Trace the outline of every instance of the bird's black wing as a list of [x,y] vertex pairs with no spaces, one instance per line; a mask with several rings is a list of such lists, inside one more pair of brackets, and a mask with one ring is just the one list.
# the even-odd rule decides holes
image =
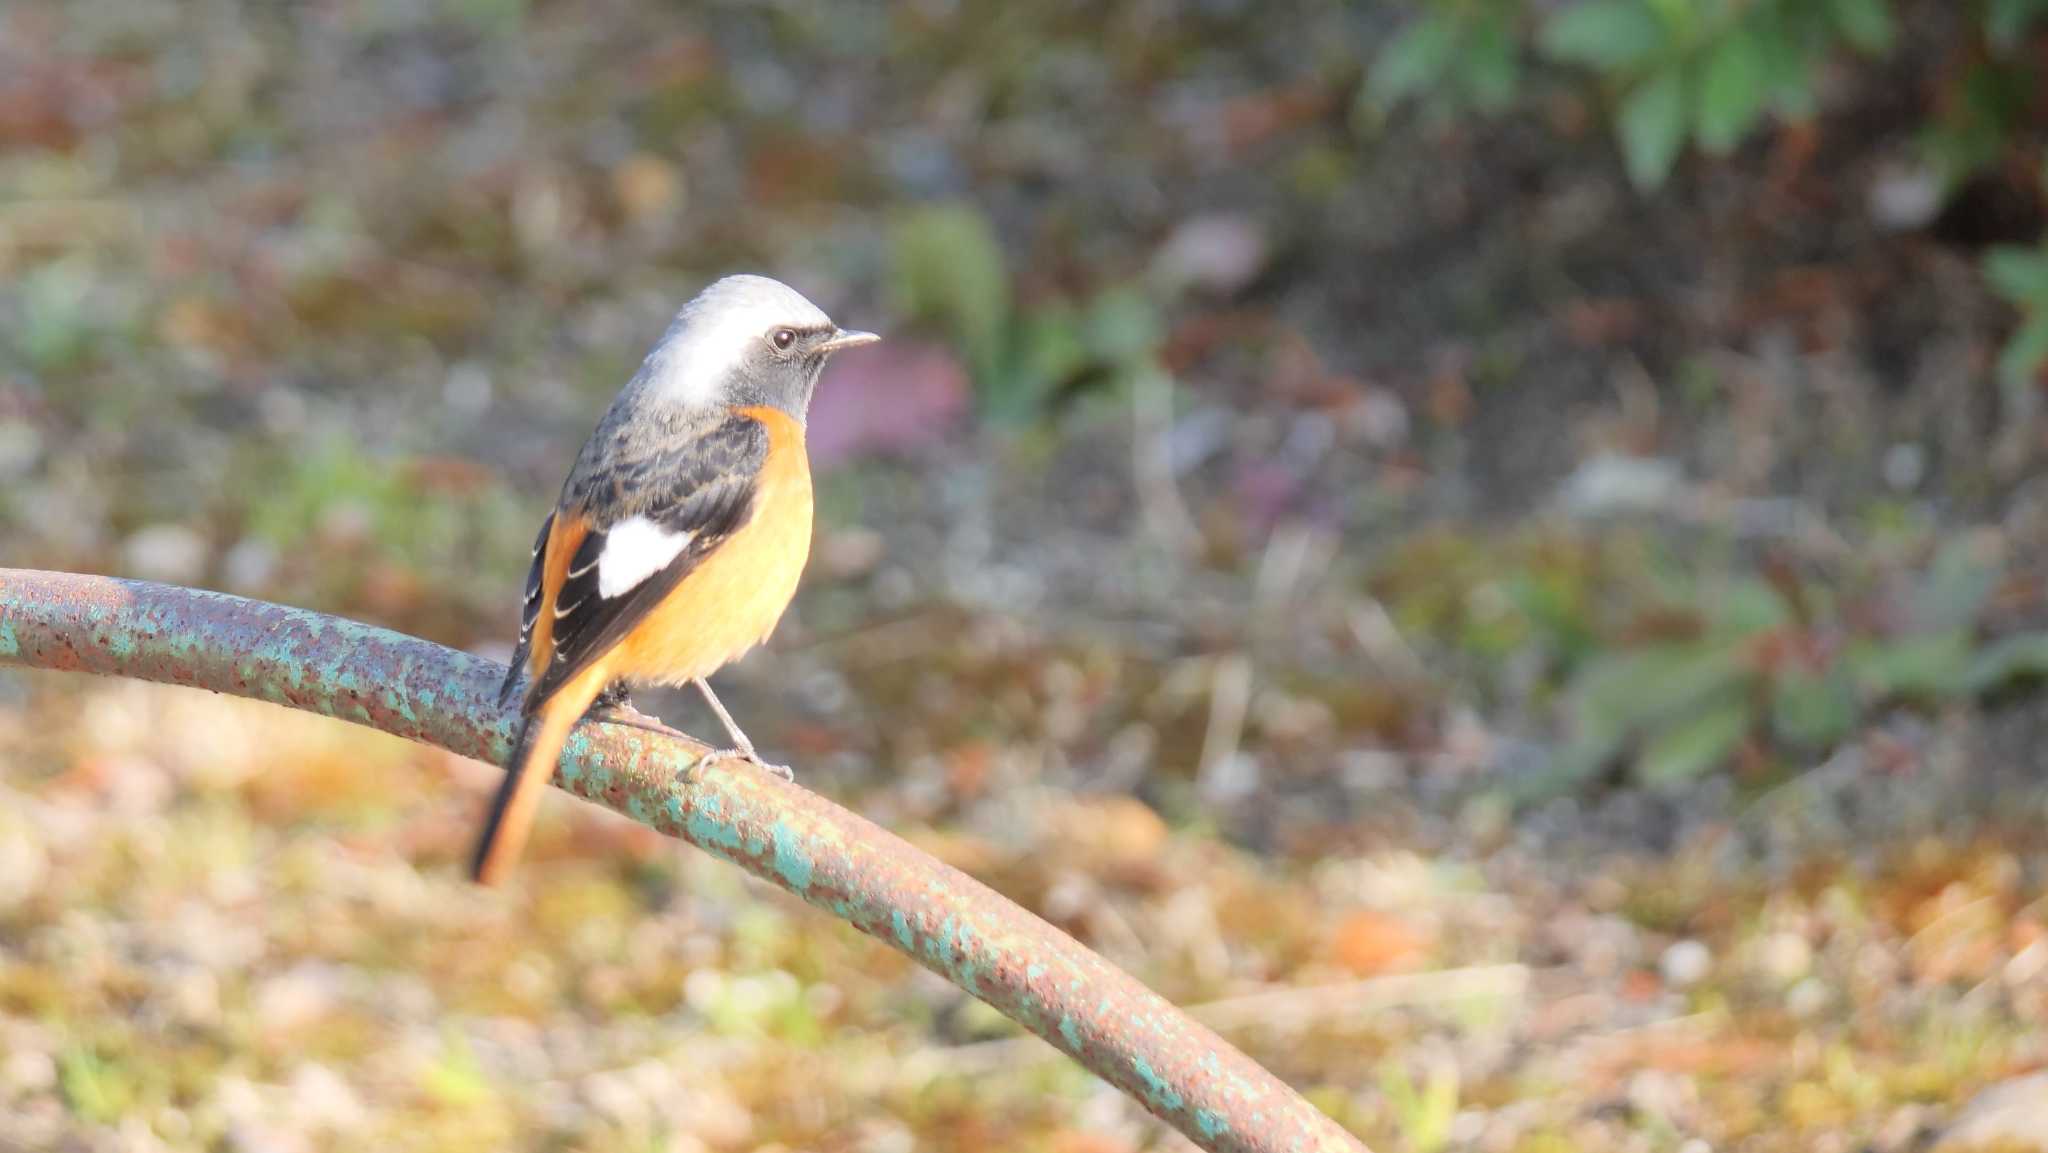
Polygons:
[[673,591],[684,578],[751,518],[758,476],[770,448],[767,427],[753,417],[732,412],[697,431],[657,437],[640,430],[621,430],[607,450],[589,451],[569,479],[556,520],[574,516],[589,526],[552,600],[552,657],[526,697],[525,711],[531,714],[541,702],[613,647]]
[[500,707],[509,707],[520,679],[526,672],[530,654],[533,629],[541,608],[546,548],[555,518],[551,512],[544,520],[533,547],[529,571],[526,581],[518,638],[507,674],[499,692]]

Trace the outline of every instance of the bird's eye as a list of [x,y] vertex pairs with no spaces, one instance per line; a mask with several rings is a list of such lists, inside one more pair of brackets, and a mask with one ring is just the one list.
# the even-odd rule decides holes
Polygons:
[[772,342],[778,350],[788,350],[796,340],[796,334],[793,330],[786,328],[775,330],[772,336]]

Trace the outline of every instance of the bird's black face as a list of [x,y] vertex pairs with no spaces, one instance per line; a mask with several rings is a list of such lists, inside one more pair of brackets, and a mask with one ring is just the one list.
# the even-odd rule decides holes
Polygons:
[[826,362],[835,351],[876,341],[874,334],[841,329],[831,324],[793,323],[773,326],[762,337],[755,348],[736,365],[728,396],[732,405],[762,405],[780,409],[802,423]]

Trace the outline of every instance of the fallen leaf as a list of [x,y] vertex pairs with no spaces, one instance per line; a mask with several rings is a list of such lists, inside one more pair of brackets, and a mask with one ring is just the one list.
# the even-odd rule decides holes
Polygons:
[[971,384],[964,368],[946,349],[925,342],[885,340],[879,344],[845,352],[833,358],[812,402],[808,443],[813,461],[821,469],[869,456],[909,454],[943,439],[954,431],[970,407]]
[[1361,910],[1353,913],[1340,922],[1330,941],[1329,952],[1332,961],[1362,977],[1418,967],[1424,959],[1431,942],[1428,934],[1398,917],[1372,910]]

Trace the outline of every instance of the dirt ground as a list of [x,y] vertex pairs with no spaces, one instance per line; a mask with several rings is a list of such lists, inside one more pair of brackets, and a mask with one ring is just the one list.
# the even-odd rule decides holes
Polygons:
[[[2024,680],[1977,697],[1886,695],[1822,749],[1749,739],[1714,769],[1651,787],[1624,757],[1563,788],[1532,788],[1574,747],[1572,670],[1758,573],[1790,572],[1852,640],[1955,539],[2002,558],[1986,638],[2039,623],[2040,425],[1986,376],[2011,318],[1976,282],[1978,249],[2033,224],[1991,205],[1904,229],[1884,217],[1919,99],[1911,61],[1838,77],[1815,132],[1773,132],[1724,165],[1685,167],[1663,195],[1633,192],[1582,94],[1544,89],[1496,121],[1367,123],[1354,104],[1361,58],[1399,22],[1398,6],[1312,3],[690,8],[602,0],[331,0],[317,4],[21,0],[0,8],[0,561],[201,584],[346,614],[502,656],[532,531],[578,442],[683,296],[723,270],[771,270],[889,342],[834,368],[814,414],[821,526],[805,590],[771,647],[721,676],[721,693],[763,747],[821,789],[1025,903],[1214,1025],[1379,1150],[1908,1150],[2044,1140],[2026,1078],[2048,1067],[2048,927],[2036,695]],[[0,693],[0,1149],[1040,1150],[1074,1153],[1181,1147],[1136,1107],[911,962],[727,868],[590,807],[551,797],[517,884],[482,893],[459,870],[495,771],[320,719],[170,689],[9,672]],[[959,206],[1001,243],[1005,338],[989,364],[904,284],[905,254],[930,204]],[[1157,374],[1089,362],[1042,388],[1028,371],[1069,316],[1138,338]],[[686,697],[644,701],[685,729],[709,723]],[[1531,587],[1574,607],[1553,626],[1519,599]]]

